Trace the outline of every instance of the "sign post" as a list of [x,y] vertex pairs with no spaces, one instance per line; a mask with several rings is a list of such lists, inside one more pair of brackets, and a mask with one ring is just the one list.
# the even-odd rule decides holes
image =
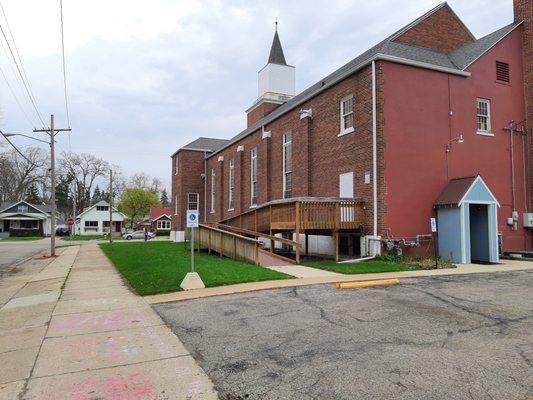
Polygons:
[[184,290],[197,289],[205,287],[199,275],[195,271],[194,248],[194,238],[195,228],[199,228],[199,215],[198,211],[188,210],[187,213],[187,218],[186,225],[191,231],[191,272],[187,273],[185,277],[180,286]]
[[431,218],[430,220],[432,236],[433,238],[434,250],[435,264],[435,268],[438,268],[437,248],[436,239],[437,227],[437,223],[436,218]]

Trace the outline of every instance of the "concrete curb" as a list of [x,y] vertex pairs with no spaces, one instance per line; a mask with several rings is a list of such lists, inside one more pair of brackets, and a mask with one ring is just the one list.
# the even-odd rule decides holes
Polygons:
[[265,290],[286,288],[320,284],[356,281],[366,281],[371,280],[409,278],[487,273],[509,272],[529,270],[533,270],[533,263],[521,261],[508,261],[497,265],[481,265],[467,264],[451,269],[424,270],[347,275],[293,279],[269,281],[246,283],[201,289],[144,296],[144,299],[150,304],[156,304],[176,301],[180,301],[208,297]]

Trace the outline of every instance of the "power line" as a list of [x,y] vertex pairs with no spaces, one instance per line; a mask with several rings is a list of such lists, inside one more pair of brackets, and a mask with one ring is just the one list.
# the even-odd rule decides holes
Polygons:
[[[71,124],[70,123],[69,109],[68,102],[67,88],[66,71],[65,55],[64,32],[63,6],[63,1],[59,0],[60,6],[60,17],[61,33],[62,55],[63,76],[64,86],[64,94],[66,114],[68,127],[70,128]],[[70,133],[69,135],[69,144],[70,142]]]
[[16,151],[19,154],[26,160],[31,164],[34,165],[36,164],[28,158],[12,143],[4,133],[0,130],[0,133],[4,138]]
[[19,100],[9,82],[3,70],[0,65],[0,73],[4,79],[6,84],[15,100],[21,111],[22,112],[26,119],[34,129],[35,125],[31,120],[26,112],[22,106]]
[[[20,61],[20,67],[6,34],[1,24],[0,25],[0,30],[8,47],[10,53],[12,57],[19,75],[21,79],[25,89],[30,101],[34,108],[39,119],[44,127],[45,125],[44,121],[40,113],[34,96],[28,79],[24,79],[25,73],[22,72],[23,66],[21,58]],[[0,1],[0,7],[4,16],[4,18],[9,29],[9,24],[3,7]],[[14,39],[15,38],[11,35],[13,41],[13,45],[18,55],[18,53]],[[10,28],[9,31],[11,33]]]

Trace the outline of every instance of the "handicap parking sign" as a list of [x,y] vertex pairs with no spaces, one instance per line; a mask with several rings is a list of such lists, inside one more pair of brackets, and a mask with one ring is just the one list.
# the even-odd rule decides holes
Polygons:
[[189,211],[191,210],[187,211],[187,227],[190,228],[195,228],[199,226],[199,215],[198,211]]

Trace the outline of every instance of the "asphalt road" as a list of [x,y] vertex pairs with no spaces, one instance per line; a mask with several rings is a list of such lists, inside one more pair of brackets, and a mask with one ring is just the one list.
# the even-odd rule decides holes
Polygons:
[[156,309],[169,324],[214,382],[223,399],[318,399],[322,400],[363,399],[533,399],[533,272],[486,274],[410,279],[406,279],[398,286],[347,290],[335,289],[331,284],[217,297],[157,305]]
[[49,248],[50,244],[50,239],[42,239],[44,240],[32,241],[4,241],[0,240],[0,273],[8,270],[11,265],[26,258],[30,257]]

